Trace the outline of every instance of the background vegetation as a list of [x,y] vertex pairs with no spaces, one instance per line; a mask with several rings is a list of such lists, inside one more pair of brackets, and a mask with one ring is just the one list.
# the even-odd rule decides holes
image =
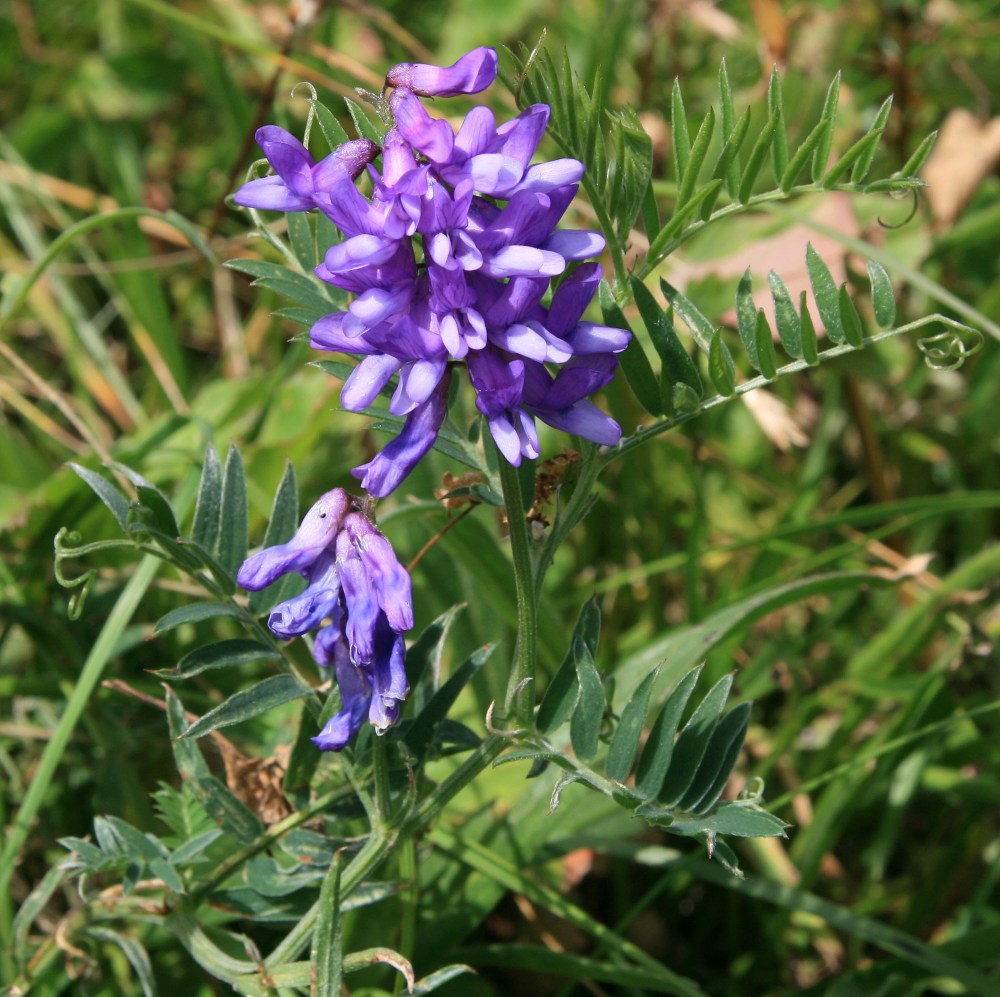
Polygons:
[[[524,782],[521,767],[499,767],[458,800],[422,859],[424,891],[348,921],[349,946],[404,943],[375,931],[399,920],[419,973],[459,960],[481,969],[449,985],[451,994],[641,993],[615,981],[570,984],[542,972],[512,941],[579,955],[602,955],[585,922],[557,904],[560,894],[711,994],[914,994],[984,992],[1000,943],[997,513],[1000,502],[996,387],[1000,378],[1000,175],[1000,4],[991,1],[706,4],[697,0],[413,3],[291,5],[222,0],[169,4],[159,0],[9,1],[0,7],[0,262],[3,268],[0,353],[0,823],[12,825],[32,784],[45,789],[0,908],[5,941],[0,982],[22,971],[12,952],[45,960],[44,993],[141,994],[125,951],[59,933],[81,900],[72,884],[58,884],[15,938],[12,915],[65,853],[57,838],[92,834],[94,816],[111,814],[163,835],[152,791],[176,779],[156,669],[173,666],[189,637],[182,630],[151,639],[152,621],[194,596],[177,576],[161,573],[124,631],[100,687],[80,701],[78,682],[96,637],[135,569],[132,556],[104,557],[78,620],[53,573],[52,538],[66,525],[90,539],[115,536],[114,523],[65,463],[117,460],[139,469],[190,512],[204,447],[238,444],[246,461],[252,542],[257,544],[287,458],[306,498],[341,484],[374,445],[363,420],[333,412],[339,386],[313,367],[293,325],[271,314],[285,302],[208,259],[192,239],[205,241],[217,260],[266,252],[226,200],[256,156],[251,133],[266,121],[301,130],[308,105],[288,92],[306,79],[329,101],[360,83],[378,90],[383,68],[403,58],[447,62],[476,44],[535,43],[543,28],[585,81],[604,73],[614,105],[634,107],[653,140],[655,176],[667,175],[672,80],[681,79],[689,115],[696,121],[717,97],[717,69],[724,56],[738,108],[763,99],[773,63],[783,67],[788,132],[795,137],[816,118],[831,77],[843,70],[838,149],[867,128],[886,96],[896,95],[876,175],[899,169],[930,129],[941,133],[924,175],[935,183],[916,205],[886,197],[786,200],[709,230],[667,263],[666,275],[716,321],[725,321],[745,265],[804,283],[807,238],[852,286],[866,287],[862,256],[880,259],[898,286],[901,322],[940,310],[984,330],[987,348],[956,371],[931,370],[913,340],[896,339],[782,381],[751,403],[732,402],[620,460],[602,477],[599,502],[559,555],[543,602],[542,666],[556,670],[581,602],[594,593],[605,618],[597,666],[624,681],[703,641],[708,681],[735,669],[734,701],[756,700],[742,773],[766,780],[768,807],[793,825],[788,841],[769,839],[739,849],[747,879],[734,879],[685,844],[636,828],[577,789],[567,790],[557,841],[545,821],[549,787]],[[428,550],[415,577],[418,630],[459,602],[469,602],[452,627],[444,669],[487,642],[511,647],[515,612],[499,521],[482,505]],[[436,454],[380,512],[380,521],[405,558],[420,551],[454,515],[431,499],[450,463]],[[82,233],[13,310],[15,284],[72,224],[119,205],[172,209],[194,229],[129,218]],[[162,994],[221,994],[181,948],[137,917],[131,926],[151,951]],[[279,710],[227,732],[248,757],[282,761],[298,714]],[[268,668],[260,662],[186,683],[185,706],[200,713]],[[478,729],[503,680],[482,668],[461,718]],[[608,408],[630,432],[644,417],[621,378],[605,393]],[[40,760],[66,710],[83,707],[52,772]],[[794,585],[812,575],[864,571],[867,583]],[[722,611],[786,584],[788,596],[760,598],[726,623]],[[266,949],[269,927],[246,924],[247,934]],[[666,206],[676,192],[666,180],[656,190]]]

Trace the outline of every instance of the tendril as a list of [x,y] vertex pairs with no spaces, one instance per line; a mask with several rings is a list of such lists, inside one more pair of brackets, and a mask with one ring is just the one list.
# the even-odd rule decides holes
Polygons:
[[67,589],[80,588],[79,592],[73,594],[69,599],[67,609],[68,618],[72,621],[78,620],[97,574],[97,570],[93,567],[81,575],[71,578],[66,577],[62,570],[62,561],[79,555],[83,537],[77,531],[71,531],[66,527],[61,527],[54,539],[54,573],[58,584]]
[[312,126],[316,113],[316,104],[318,100],[318,94],[314,85],[307,81],[302,81],[294,86],[289,96],[294,98],[300,96],[303,89],[308,96],[306,97],[309,107],[303,133],[303,145],[308,148],[310,135]]
[[893,192],[890,196],[904,196],[909,195],[911,202],[910,210],[906,217],[901,221],[897,223],[888,223],[878,216],[877,223],[883,228],[889,230],[900,229],[906,226],[914,217],[918,211],[919,203],[918,193],[916,188],[910,188],[905,191]]
[[978,352],[984,346],[984,335],[976,329],[956,323],[954,327],[945,332],[919,340],[916,345],[924,355],[926,365],[935,370],[947,371],[959,369],[968,357]]
[[81,590],[70,597],[67,608],[68,618],[72,621],[79,619],[97,574],[97,568],[92,568],[75,577],[67,577],[62,570],[62,561],[78,558],[92,552],[109,548],[123,548],[135,549],[135,544],[129,540],[104,540],[85,544],[80,533],[63,526],[54,537],[54,574],[59,585],[67,589],[79,588]]

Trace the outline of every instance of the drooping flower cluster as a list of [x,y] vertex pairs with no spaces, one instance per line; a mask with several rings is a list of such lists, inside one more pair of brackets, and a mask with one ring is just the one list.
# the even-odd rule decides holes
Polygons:
[[[397,376],[389,411],[406,419],[402,432],[368,463],[352,471],[372,496],[390,494],[431,447],[445,418],[452,367],[464,361],[476,394],[476,402],[502,455],[512,464],[540,455],[535,419],[601,444],[614,445],[622,434],[619,426],[588,399],[611,380],[629,333],[582,320],[602,275],[597,263],[580,264],[560,282],[544,305],[552,278],[601,252],[605,243],[600,233],[555,228],[576,194],[585,167],[573,158],[531,164],[548,121],[550,108],[539,103],[499,126],[488,107],[474,107],[458,129],[428,113],[419,97],[477,93],[491,84],[498,73],[495,50],[480,47],[446,68],[407,63],[394,66],[386,76],[392,122],[381,148],[365,139],[346,143],[317,164],[295,137],[274,125],[259,129],[257,139],[276,174],[249,182],[234,197],[244,206],[286,211],[319,209],[337,225],[345,239],[329,248],[316,273],[323,280],[355,295],[347,310],[323,317],[310,331],[313,347],[363,357],[343,387],[341,401],[346,410],[361,411]],[[371,199],[362,195],[354,183],[367,166],[374,182]],[[381,154],[381,173],[371,164]]]
[[395,723],[408,691],[403,633],[414,626],[410,577],[397,559],[387,539],[356,506],[354,499],[339,487],[323,495],[306,514],[292,540],[249,556],[236,576],[239,584],[250,591],[262,590],[283,575],[298,571],[308,580],[308,587],[300,594],[277,605],[269,613],[268,628],[284,640],[316,630],[312,654],[322,667],[333,667],[344,705],[313,740],[321,750],[341,750],[351,739],[367,717],[380,735]]

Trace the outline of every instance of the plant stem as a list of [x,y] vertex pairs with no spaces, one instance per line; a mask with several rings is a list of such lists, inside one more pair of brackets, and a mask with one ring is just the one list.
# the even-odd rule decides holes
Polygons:
[[[373,872],[389,853],[395,842],[395,837],[374,832],[344,870],[341,881],[341,897],[345,898]],[[295,960],[309,945],[320,910],[318,900],[265,960],[265,967],[270,970]]]
[[421,832],[455,795],[470,783],[498,757],[508,742],[501,736],[493,735],[484,740],[475,751],[471,753],[455,771],[443,781],[417,806],[404,823],[400,832],[401,836],[413,835]]
[[249,860],[272,845],[285,834],[321,813],[338,800],[350,795],[350,786],[342,786],[319,797],[307,807],[291,814],[281,821],[273,825],[263,834],[252,843],[236,852],[223,861],[206,880],[188,894],[187,904],[193,908],[223,884],[226,879]]
[[387,737],[375,735],[372,740],[373,777],[375,792],[375,810],[379,825],[378,829],[381,833],[391,827],[391,796],[389,779],[388,742]]
[[515,580],[518,629],[513,666],[511,670],[506,699],[506,711],[516,725],[527,728],[531,726],[535,693],[531,686],[535,676],[537,649],[537,606],[534,584],[534,574],[527,520],[517,470],[498,452],[501,484],[506,508]]
[[[411,836],[399,843],[399,876],[404,885],[404,891],[401,897],[403,905],[403,909],[400,920],[400,932],[398,950],[407,960],[413,962],[417,929],[417,917],[420,894],[417,870],[416,841]],[[397,975],[393,988],[393,994],[398,994],[402,986],[402,978]]]

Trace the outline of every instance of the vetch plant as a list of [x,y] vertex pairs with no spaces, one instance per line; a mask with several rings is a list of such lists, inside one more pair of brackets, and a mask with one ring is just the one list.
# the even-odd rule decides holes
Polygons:
[[[331,485],[300,518],[296,471],[286,465],[259,551],[248,551],[252,518],[241,448],[232,445],[224,464],[209,444],[197,477],[174,500],[131,466],[110,462],[116,481],[81,464],[71,465],[114,517],[125,538],[89,543],[65,529],[56,536],[56,571],[63,584],[89,591],[96,569],[68,579],[65,564],[112,549],[142,552],[145,584],[162,561],[198,596],[161,615],[152,635],[182,635],[186,651],[172,666],[157,668],[179,781],[156,794],[165,834],[144,833],[119,817],[96,818],[93,838],[66,837],[69,855],[38,888],[16,928],[22,933],[65,878],[111,877],[115,889],[83,897],[61,935],[120,947],[147,994],[155,991],[153,963],[130,927],[138,919],[175,939],[204,971],[242,994],[340,994],[344,975],[384,963],[399,971],[411,993],[431,993],[496,955],[473,947],[415,979],[418,882],[462,890],[456,869],[483,871],[574,923],[595,939],[594,957],[555,959],[539,945],[517,957],[571,979],[601,979],[646,992],[700,994],[697,984],[597,920],[535,872],[547,853],[541,846],[522,870],[489,836],[500,820],[456,810],[462,791],[521,761],[529,778],[511,810],[526,822],[550,807],[543,843],[555,849],[582,836],[572,812],[628,830],[647,826],[697,841],[734,883],[742,873],[734,840],[784,837],[790,824],[769,811],[744,751],[752,708],[746,699],[726,709],[737,680],[732,671],[699,690],[703,659],[753,618],[811,596],[888,585],[891,580],[867,571],[828,572],[762,585],[750,596],[664,636],[667,649],[652,666],[626,659],[601,670],[601,610],[595,597],[584,602],[557,668],[541,651],[540,607],[559,548],[593,508],[600,474],[626,455],[729,399],[884,338],[938,323],[946,331],[920,344],[930,362],[948,368],[979,348],[978,332],[940,314],[899,326],[889,273],[869,262],[870,310],[810,247],[805,260],[811,288],[795,301],[779,273],[767,275],[775,322],[755,302],[749,269],[735,291],[736,330],[731,334],[659,273],[664,259],[702,230],[770,202],[810,193],[916,191],[928,141],[896,175],[869,181],[890,103],[844,155],[831,156],[840,80],[831,84],[819,118],[796,149],[786,133],[780,75],[770,78],[765,125],[751,142],[749,110],[738,118],[725,66],[719,73],[719,108],[709,110],[692,137],[679,84],[672,93],[670,195],[654,175],[652,143],[633,111],[612,109],[600,75],[589,89],[543,48],[498,51],[480,46],[447,67],[408,62],[389,68],[383,90],[344,103],[355,137],[313,91],[303,139],[271,124],[256,131],[269,173],[252,176],[233,196],[283,263],[248,256],[228,264],[290,300],[280,314],[302,326],[312,348],[347,358],[314,363],[342,380],[341,407],[373,416],[392,440],[351,472],[364,495]],[[419,616],[420,552],[409,566],[374,498],[398,501],[418,464],[432,460],[469,475],[444,498],[468,503],[469,514],[503,508],[517,639],[511,650],[487,642],[456,665],[450,660],[457,605],[407,640]],[[870,936],[900,958],[976,989],[984,975],[919,945]],[[485,92],[500,74],[519,110],[502,123],[486,105],[472,107],[457,126],[438,114],[445,100]],[[537,422],[572,438],[575,478],[552,486],[536,468],[548,438]],[[220,731],[255,721],[281,749],[280,773],[245,755]],[[628,386],[627,425],[602,396],[620,367]],[[503,694],[479,715],[467,705],[487,669]],[[562,228],[584,193],[597,228]],[[251,675],[223,696],[210,683],[217,674]],[[410,910],[397,932],[377,913],[395,904]],[[347,936],[360,923],[371,946],[348,951]],[[224,760],[224,779],[199,744],[207,737]],[[551,522],[527,515],[546,498],[554,498]],[[318,158],[309,149],[317,126],[330,150]],[[559,146],[564,158],[538,159],[545,141]],[[471,387],[476,413],[470,422],[460,396]],[[4,853],[8,869],[21,844],[15,836]],[[867,311],[882,331],[865,333]]]
[[321,750],[340,750],[358,730],[366,713],[376,732],[382,734],[398,719],[400,707],[408,692],[402,635],[414,626],[410,577],[398,561],[387,540],[353,504],[351,497],[341,489],[334,489],[314,503],[291,540],[261,551],[246,560],[236,576],[240,586],[251,591],[260,591],[290,572],[299,571],[309,583],[303,592],[272,607],[267,621],[270,631],[285,640],[317,628],[312,657],[324,668],[334,668],[343,707],[313,740]]
[[[257,139],[276,175],[249,181],[233,198],[240,205],[286,211],[319,208],[345,236],[329,248],[315,272],[322,280],[355,296],[347,308],[316,321],[309,334],[313,348],[364,356],[344,385],[340,400],[348,411],[365,411],[395,375],[398,380],[388,411],[407,420],[399,437],[371,462],[353,470],[367,492],[379,498],[391,493],[432,446],[446,414],[451,367],[463,361],[476,392],[476,402],[502,455],[513,465],[540,456],[534,417],[600,444],[617,443],[621,427],[589,402],[589,396],[609,382],[630,336],[623,330],[581,320],[601,281],[599,265],[580,266],[558,286],[547,309],[542,304],[552,278],[564,273],[568,265],[599,254],[606,244],[598,232],[555,229],[577,191],[584,167],[575,158],[531,164],[549,118],[549,108],[540,102],[498,127],[489,108],[474,108],[455,132],[446,120],[431,117],[417,95],[445,97],[484,90],[496,76],[497,56],[493,49],[477,49],[448,69],[409,64],[393,67],[385,77],[392,94],[376,103],[392,124],[378,148],[367,140],[345,141],[318,164],[295,138],[270,125],[258,130]],[[362,163],[382,154],[382,172],[371,169],[374,189],[369,201],[354,186]]]

